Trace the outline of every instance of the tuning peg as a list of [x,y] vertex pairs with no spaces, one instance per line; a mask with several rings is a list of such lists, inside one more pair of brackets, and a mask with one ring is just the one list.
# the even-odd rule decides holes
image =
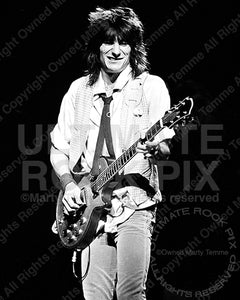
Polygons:
[[185,126],[187,122],[186,123],[186,119],[182,119],[182,126]]
[[174,130],[177,131],[180,129],[180,125],[179,124],[175,124],[177,125],[174,125]]
[[190,116],[185,116],[184,118],[187,120],[185,121],[192,122],[195,120],[194,117]]

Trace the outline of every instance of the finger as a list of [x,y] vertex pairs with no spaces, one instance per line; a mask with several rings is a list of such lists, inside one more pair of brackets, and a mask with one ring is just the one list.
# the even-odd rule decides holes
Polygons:
[[147,151],[147,147],[145,146],[143,147],[137,147],[136,150],[140,152],[146,152]]
[[68,216],[70,212],[71,213],[73,211],[66,200],[67,199],[63,199],[62,202],[64,206],[64,211]]
[[161,153],[165,155],[169,155],[170,154],[170,150],[167,144],[163,142],[159,144],[159,149]]
[[135,149],[140,150],[144,150],[142,151],[146,150],[146,145],[144,144],[138,143],[137,146],[137,148]]
[[63,210],[65,215],[66,214],[69,215],[69,213],[66,208],[64,204]]
[[80,192],[80,199],[83,204],[86,204],[85,195],[83,191],[81,189]]
[[67,196],[66,197],[65,195],[64,200],[70,208],[72,210],[78,209],[79,207],[80,206],[76,203],[74,198],[73,198],[69,195]]
[[151,158],[152,157],[152,153],[151,155],[148,151],[144,156],[144,158]]
[[145,131],[141,131],[140,134],[140,138],[143,139],[145,138]]
[[148,152],[148,150],[146,149],[141,149],[137,148],[136,151],[139,153],[143,153],[144,154]]
[[80,196],[81,193],[80,188],[78,191],[77,189],[74,195],[75,197],[75,201],[79,206],[80,204],[80,206],[84,204]]
[[160,142],[154,141],[146,141],[145,143],[147,147],[156,147],[159,143]]

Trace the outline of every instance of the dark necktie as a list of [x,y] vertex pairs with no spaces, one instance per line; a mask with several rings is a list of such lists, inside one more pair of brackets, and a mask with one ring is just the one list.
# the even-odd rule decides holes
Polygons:
[[113,96],[107,97],[104,95],[100,95],[104,102],[104,106],[102,112],[99,131],[98,136],[95,152],[93,161],[93,165],[91,173],[94,176],[98,175],[99,173],[98,161],[102,153],[104,141],[105,139],[106,143],[106,144],[109,155],[113,158],[115,157],[114,152],[112,140],[111,130],[110,123],[110,112],[109,110],[111,101],[113,100]]

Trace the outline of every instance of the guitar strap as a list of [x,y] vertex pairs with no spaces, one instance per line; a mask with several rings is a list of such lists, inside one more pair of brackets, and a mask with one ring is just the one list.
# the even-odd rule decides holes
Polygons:
[[149,180],[140,174],[138,173],[131,173],[127,174],[121,174],[119,177],[119,181],[115,188],[116,190],[127,186],[141,187],[141,189],[145,190],[148,196],[152,198],[156,193],[155,189],[149,184]]
[[110,108],[110,104],[113,99],[113,96],[107,97],[103,94],[102,94],[100,95],[104,102],[104,105],[101,118],[99,131],[94,155],[93,164],[91,172],[91,175],[95,177],[95,176],[99,175],[99,166],[98,162],[103,150],[104,140],[106,141],[106,144],[108,152],[111,158],[115,159],[115,156],[113,146],[111,130],[110,123],[110,114],[109,110]]

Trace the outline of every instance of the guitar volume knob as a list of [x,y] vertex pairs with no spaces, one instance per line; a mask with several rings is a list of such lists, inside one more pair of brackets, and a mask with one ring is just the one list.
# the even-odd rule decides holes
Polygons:
[[77,239],[78,238],[74,235],[72,235],[70,239],[71,243],[73,240],[75,242]]
[[86,223],[87,219],[88,218],[82,217],[81,220],[81,224],[82,224]]

